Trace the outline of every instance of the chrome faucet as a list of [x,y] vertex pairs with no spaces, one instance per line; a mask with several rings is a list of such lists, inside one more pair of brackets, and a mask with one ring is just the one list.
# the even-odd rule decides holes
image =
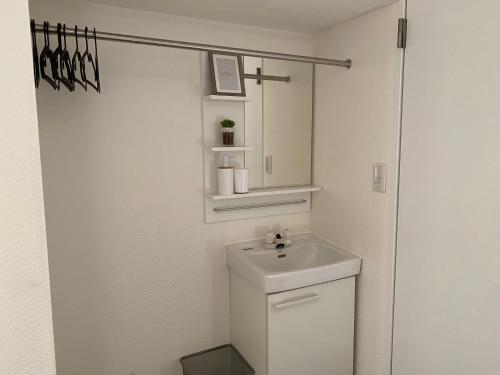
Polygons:
[[271,232],[266,233],[264,241],[264,245],[266,248],[275,249],[279,251],[277,252],[282,252],[285,247],[291,246],[292,242],[291,237],[291,230],[286,229],[282,231],[280,229],[277,233]]

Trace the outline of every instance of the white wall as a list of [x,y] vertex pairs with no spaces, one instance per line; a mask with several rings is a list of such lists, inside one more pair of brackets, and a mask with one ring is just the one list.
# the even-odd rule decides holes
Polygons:
[[[390,356],[392,288],[398,131],[398,101],[401,51],[396,48],[397,21],[400,13],[400,5],[396,4],[368,14],[332,29],[317,36],[317,52],[320,56],[336,58],[353,58],[354,64],[350,70],[318,66],[316,84],[316,123],[314,135],[314,184],[322,186],[324,190],[313,196],[312,228],[315,233],[363,257],[362,273],[358,279],[356,357],[356,375],[387,375],[390,368]],[[372,164],[377,162],[388,163],[387,193],[383,194],[372,192],[371,182]]]
[[[123,375],[132,369],[139,375],[180,375],[179,357],[229,341],[229,286],[223,246],[228,242],[257,237],[271,224],[278,222],[297,230],[309,229],[309,213],[208,225],[203,224],[202,94],[200,54],[192,51],[155,48],[102,42],[99,47],[103,92],[100,96],[92,92],[53,92],[45,83],[38,93],[38,98],[54,316],[54,323],[58,373],[75,375]],[[102,6],[65,2],[36,1],[32,5],[32,15],[38,20],[85,24],[104,30],[306,54],[311,52],[310,38],[296,34],[209,22]]]
[[499,233],[500,197],[498,193],[500,180],[500,79],[498,46],[500,3],[494,0],[466,1],[443,0],[435,2],[408,0],[409,37],[406,57],[399,224],[398,241],[395,329],[394,375],[439,375],[443,374],[466,375],[472,374],[495,375],[500,373],[500,240]]
[[3,5],[0,14],[1,35],[0,66],[0,80],[2,87],[0,91],[0,311],[0,374],[45,375],[55,374],[54,344],[53,339],[47,254],[38,134],[29,29],[28,1],[16,1]]

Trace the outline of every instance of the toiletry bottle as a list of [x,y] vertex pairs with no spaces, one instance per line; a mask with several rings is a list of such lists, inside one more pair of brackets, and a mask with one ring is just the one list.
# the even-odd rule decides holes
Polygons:
[[249,178],[248,169],[244,168],[235,168],[234,171],[234,175],[235,185],[234,192],[237,194],[245,194],[249,192]]
[[229,160],[229,155],[223,155],[223,164],[218,169],[218,187],[219,195],[225,196],[234,194],[234,168],[230,165]]

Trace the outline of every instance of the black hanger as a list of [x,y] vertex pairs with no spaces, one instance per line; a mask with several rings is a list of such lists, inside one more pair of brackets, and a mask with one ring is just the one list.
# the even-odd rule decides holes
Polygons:
[[83,56],[84,60],[86,58],[92,66],[94,73],[95,84],[89,80],[85,76],[85,82],[95,89],[100,94],[100,80],[99,69],[97,49],[97,42],[96,31],[94,27],[94,33],[95,55],[95,62],[88,48],[88,29],[89,28],[85,27],[86,50]]
[[60,72],[61,80],[66,87],[71,91],[75,91],[74,74],[72,67],[72,62],[69,53],[67,49],[66,32],[66,24],[63,25],[63,30],[64,48],[60,54]]
[[98,54],[97,45],[97,40],[96,29],[94,28],[94,36],[95,56],[95,78],[97,85],[97,92],[100,93],[101,93],[100,75],[99,66]]
[[[45,80],[55,89],[59,90],[59,83],[50,76],[46,74],[45,70],[47,67],[47,62],[51,62],[51,58],[53,53],[50,47],[49,24],[48,22],[44,22],[44,47],[40,55],[40,65],[41,77]],[[52,69],[52,63],[51,65],[51,71]]]
[[62,25],[59,22],[57,25],[57,31],[58,45],[54,51],[52,53],[50,57],[51,65],[52,77],[55,82],[57,82],[59,87],[60,87],[60,82],[59,68],[60,66],[58,58],[61,51],[62,51],[61,34]]
[[53,53],[51,58],[52,66],[52,74],[53,78],[61,83],[70,91],[74,91],[73,85],[68,77],[64,76],[63,67],[64,63],[63,61],[62,34],[62,24],[58,22],[57,29],[58,46]]
[[38,55],[37,43],[36,36],[36,27],[34,19],[32,19],[30,23],[32,42],[33,65],[34,69],[34,75],[35,87],[37,88],[39,87],[40,75],[40,69]]
[[[78,28],[79,27],[75,26],[75,37],[76,49],[72,59],[73,80],[75,84],[76,82],[83,87],[86,92],[87,90],[87,83],[85,82],[86,78],[85,65],[85,61],[82,56],[79,50],[78,37]],[[80,73],[81,80],[77,78],[77,74],[78,70]],[[79,64],[79,70],[77,68]]]

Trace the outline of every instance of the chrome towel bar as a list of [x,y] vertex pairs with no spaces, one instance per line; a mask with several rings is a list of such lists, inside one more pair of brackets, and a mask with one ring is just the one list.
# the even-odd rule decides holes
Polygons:
[[300,204],[307,203],[307,200],[303,199],[299,200],[282,201],[276,202],[262,203],[256,204],[236,206],[217,207],[213,208],[213,211],[218,212],[223,212],[243,210],[271,207],[291,205],[296,205]]

